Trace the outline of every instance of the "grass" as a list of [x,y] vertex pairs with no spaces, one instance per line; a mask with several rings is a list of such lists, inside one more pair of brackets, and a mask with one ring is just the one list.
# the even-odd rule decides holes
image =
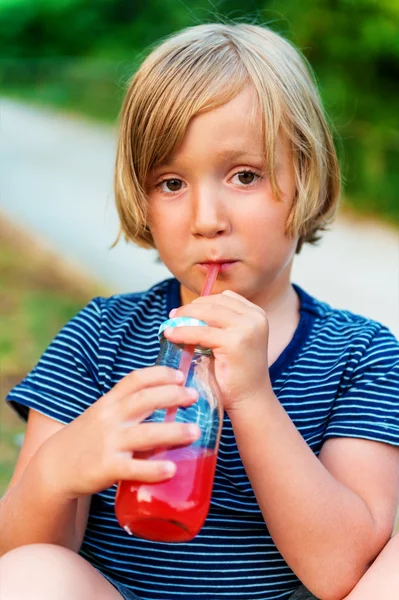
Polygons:
[[80,310],[92,297],[108,293],[104,288],[88,280],[70,266],[0,216],[0,424],[0,496],[4,493],[13,471],[19,450],[18,441],[24,430],[24,424],[5,403],[3,399],[14,385],[19,382],[34,365],[49,343],[66,322]]

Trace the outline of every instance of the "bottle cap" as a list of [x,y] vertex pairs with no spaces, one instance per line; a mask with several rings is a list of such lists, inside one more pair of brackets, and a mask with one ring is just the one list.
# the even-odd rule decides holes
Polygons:
[[162,323],[159,329],[158,334],[158,338],[161,340],[163,333],[165,329],[170,327],[193,326],[206,326],[206,323],[203,321],[195,318],[187,317],[178,317],[172,318],[167,320]]

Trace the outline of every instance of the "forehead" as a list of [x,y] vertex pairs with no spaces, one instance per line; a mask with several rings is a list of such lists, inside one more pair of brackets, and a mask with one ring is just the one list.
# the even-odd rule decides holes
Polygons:
[[265,154],[264,143],[264,138],[262,134],[262,120],[254,92],[250,89],[246,89],[229,101],[211,110],[205,111],[191,118],[185,131],[183,138],[178,147],[174,148],[170,155],[157,165],[172,164],[185,155],[195,155],[208,153],[221,160],[238,160],[249,155],[255,158],[264,158]]
[[[219,162],[232,162],[246,159],[261,160],[265,160],[265,154],[262,152],[256,152],[252,151],[252,148],[245,149],[227,148],[227,147],[218,151],[212,152],[212,158],[217,160]],[[184,157],[184,150],[181,148],[175,152],[162,162],[157,163],[156,167],[171,167],[178,163],[181,158]]]
[[254,141],[261,138],[261,125],[262,118],[255,90],[250,86],[246,86],[243,90],[227,102],[207,111],[202,112],[194,116],[190,121],[186,131],[186,136],[193,132],[200,136],[201,128],[206,128],[210,140],[216,139],[220,136],[227,138],[233,137],[245,141]]

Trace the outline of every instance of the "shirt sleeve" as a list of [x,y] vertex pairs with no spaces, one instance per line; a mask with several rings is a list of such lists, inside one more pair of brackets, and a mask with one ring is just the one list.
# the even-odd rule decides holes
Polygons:
[[335,437],[354,437],[383,442],[394,445],[399,445],[399,342],[387,328],[381,327],[359,359],[346,370],[346,382],[344,381],[336,398],[327,426],[324,439]]
[[6,398],[11,407],[26,421],[31,408],[65,424],[72,421],[101,396],[101,391],[98,376],[98,367],[99,339],[101,319],[101,312],[99,304],[100,299],[95,298],[66,325],[55,338],[44,353],[35,367],[22,382],[13,388]]

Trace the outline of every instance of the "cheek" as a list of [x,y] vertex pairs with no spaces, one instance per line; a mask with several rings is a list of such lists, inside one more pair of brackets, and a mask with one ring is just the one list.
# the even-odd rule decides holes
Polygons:
[[252,211],[242,215],[243,222],[245,220],[247,230],[257,232],[263,231],[269,237],[281,239],[281,234],[285,232],[285,228],[291,205],[283,199],[278,201],[274,197],[270,196],[267,198],[262,197]]
[[283,200],[279,201],[271,198],[266,202],[259,204],[258,209],[251,216],[247,215],[244,226],[244,218],[242,224],[248,234],[250,231],[250,240],[251,246],[256,253],[267,255],[269,260],[277,259],[283,256],[290,255],[295,251],[297,244],[297,240],[286,235],[286,224],[290,210],[291,205]]
[[149,216],[148,222],[156,247],[159,253],[165,256],[173,255],[180,251],[180,248],[186,244],[185,239],[186,238],[185,233],[186,230],[181,218],[179,220],[178,215],[174,215],[172,211],[164,210],[153,210]]
[[286,151],[283,159],[276,169],[275,176],[277,185],[281,192],[281,200],[276,202],[281,210],[281,212],[285,214],[285,219],[287,219],[295,197],[296,191],[296,185],[294,164],[290,152]]

